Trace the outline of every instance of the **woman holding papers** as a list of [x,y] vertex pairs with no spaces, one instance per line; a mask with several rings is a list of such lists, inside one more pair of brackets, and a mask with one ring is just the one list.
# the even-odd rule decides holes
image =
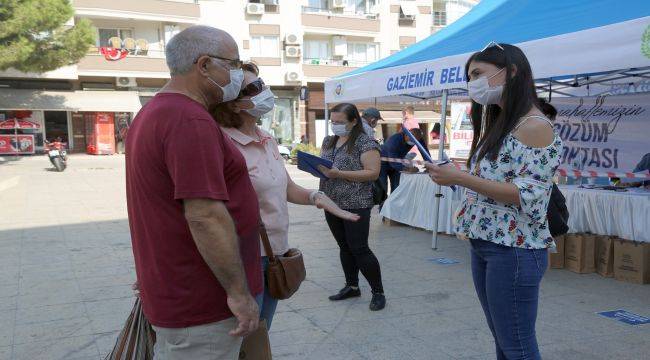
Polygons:
[[323,166],[318,167],[328,179],[321,180],[320,189],[326,194],[340,207],[360,216],[359,222],[353,222],[325,213],[330,229],[340,248],[340,257],[346,280],[346,285],[339,293],[329,297],[333,301],[342,300],[361,295],[358,284],[358,272],[362,273],[371,286],[373,295],[369,308],[374,311],[383,309],[386,303],[384,295],[379,262],[368,246],[370,212],[373,205],[372,182],[378,178],[380,170],[380,148],[377,142],[364,132],[362,119],[355,105],[343,103],[335,106],[331,111],[331,128],[334,135],[325,138],[322,146],[321,157],[333,162],[333,167],[329,169]]
[[[244,79],[239,97],[233,101],[219,105],[213,112],[214,118],[231,138],[244,156],[253,186],[257,194],[261,217],[267,231],[273,252],[277,255],[282,255],[289,249],[288,238],[289,219],[287,202],[305,205],[314,205],[325,210],[329,214],[353,222],[359,219],[358,215],[342,210],[324,194],[316,190],[308,190],[299,186],[292,181],[285,168],[284,161],[279,152],[277,143],[272,136],[257,126],[257,122],[261,116],[274,108],[274,95],[258,75],[258,68],[253,64],[243,64]],[[265,292],[258,300],[262,318],[270,328],[278,301],[270,296],[265,281]],[[268,260],[263,246],[261,246],[263,271],[268,267]]]
[[469,174],[449,165],[439,166],[430,163],[427,167],[434,182],[443,185],[457,184],[468,189],[457,214],[456,234],[471,241],[472,270],[474,285],[496,343],[497,359],[540,359],[535,329],[540,283],[548,264],[548,248],[556,247],[550,233],[546,214],[551,192],[552,179],[560,161],[561,139],[554,132],[551,123],[540,110],[530,65],[523,52],[516,46],[492,43],[487,48],[470,56],[465,69],[472,106],[471,116],[474,129],[474,137],[468,162]]

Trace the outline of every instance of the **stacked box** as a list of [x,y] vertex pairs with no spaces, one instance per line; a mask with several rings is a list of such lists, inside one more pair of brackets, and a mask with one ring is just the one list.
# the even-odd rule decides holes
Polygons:
[[614,275],[615,279],[622,281],[639,284],[645,284],[650,283],[650,243],[636,242],[620,239],[614,240]]

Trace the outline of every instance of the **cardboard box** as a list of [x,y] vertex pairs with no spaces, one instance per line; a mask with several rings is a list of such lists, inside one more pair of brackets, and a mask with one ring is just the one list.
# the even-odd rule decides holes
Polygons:
[[595,262],[595,236],[591,234],[569,234],[565,236],[565,268],[574,272],[583,274],[586,273],[592,273],[596,271]]
[[566,236],[562,235],[555,238],[555,241],[557,249],[557,253],[549,253],[549,267],[553,269],[561,269],[565,267],[565,237]]
[[617,280],[639,284],[645,284],[650,283],[650,243],[635,242],[619,239],[614,240],[614,276]]
[[600,236],[596,236],[596,269],[597,273],[605,277],[614,277],[614,243],[613,239],[609,236]]

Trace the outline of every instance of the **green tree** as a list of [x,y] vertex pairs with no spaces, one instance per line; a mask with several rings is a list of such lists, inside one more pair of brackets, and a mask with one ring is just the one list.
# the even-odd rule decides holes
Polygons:
[[0,70],[15,68],[24,72],[34,72],[41,73],[76,63],[87,53],[89,46],[95,43],[95,33],[89,21],[85,20],[78,21],[73,27],[65,26],[66,22],[74,16],[74,10],[69,0],[0,0]]

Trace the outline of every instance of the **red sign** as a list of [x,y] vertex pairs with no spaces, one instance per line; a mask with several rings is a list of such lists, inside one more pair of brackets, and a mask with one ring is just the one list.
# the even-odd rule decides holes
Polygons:
[[0,154],[35,154],[34,139],[34,135],[0,135]]
[[0,129],[36,129],[41,128],[39,124],[26,120],[15,118],[0,122]]

